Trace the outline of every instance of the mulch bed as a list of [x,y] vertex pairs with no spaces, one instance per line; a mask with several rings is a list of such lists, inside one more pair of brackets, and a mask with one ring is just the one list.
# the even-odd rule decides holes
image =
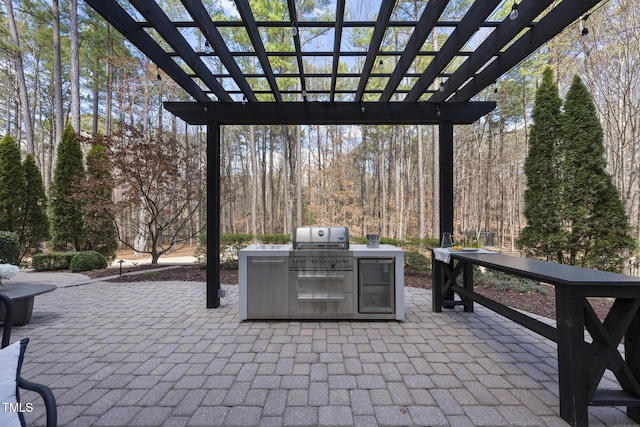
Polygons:
[[[505,305],[549,318],[555,319],[555,298],[552,286],[547,286],[548,290],[546,295],[538,293],[523,293],[507,290],[498,290],[488,287],[477,286],[474,290]],[[123,268],[121,273],[139,272],[144,271],[144,273],[121,277],[111,280],[119,282],[170,281],[206,281],[206,270],[196,265],[181,265],[171,269],[161,269],[167,265],[152,266],[147,264]],[[431,289],[431,276],[430,272],[405,271],[405,286],[427,289]],[[604,298],[589,299],[592,306],[601,319],[605,316],[612,304],[612,300]],[[238,283],[237,270],[222,269],[220,275],[222,284],[231,285]],[[107,269],[95,270],[83,273],[92,278],[104,277],[119,274],[119,269],[109,268]]]

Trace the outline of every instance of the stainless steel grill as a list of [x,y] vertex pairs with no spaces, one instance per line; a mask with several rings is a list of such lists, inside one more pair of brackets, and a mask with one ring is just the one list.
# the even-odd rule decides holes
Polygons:
[[349,248],[349,232],[347,227],[295,227],[293,231],[293,249],[290,254],[290,270],[294,271],[349,270],[353,270],[353,258]]
[[290,293],[290,311],[301,318],[329,317],[334,318],[346,318],[352,316],[354,311],[354,265],[352,253],[349,249],[349,235],[347,227],[295,227],[293,233],[293,249],[290,253],[289,273]]

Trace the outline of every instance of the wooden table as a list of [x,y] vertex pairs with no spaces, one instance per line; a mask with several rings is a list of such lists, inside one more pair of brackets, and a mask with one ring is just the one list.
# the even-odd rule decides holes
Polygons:
[[[626,275],[506,255],[451,251],[449,263],[438,261],[433,255],[433,310],[440,313],[443,307],[448,308],[462,306],[466,312],[473,312],[475,301],[557,343],[560,404],[560,416],[572,426],[588,426],[588,405],[613,406],[627,406],[627,415],[640,424],[640,278]],[[553,285],[555,289],[556,305],[556,324],[555,328],[479,294],[473,291],[473,265],[480,266]],[[600,321],[586,297],[608,297],[615,300],[604,322]],[[611,370],[622,387],[618,390],[598,390],[598,385],[606,369]],[[625,345],[625,358],[617,351],[623,337]],[[585,341],[584,328],[592,337],[592,342]],[[462,272],[462,286],[456,282]]]
[[[14,307],[14,313],[13,326],[22,326],[27,324],[31,318],[33,310],[34,296],[52,291],[58,288],[54,285],[36,284],[26,284],[8,284],[4,285],[0,292],[4,294],[12,300]],[[4,309],[0,313],[0,320],[4,321]]]

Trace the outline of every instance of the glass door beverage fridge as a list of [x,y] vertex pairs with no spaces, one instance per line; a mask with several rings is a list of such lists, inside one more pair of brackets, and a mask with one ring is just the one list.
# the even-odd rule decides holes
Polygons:
[[395,260],[392,258],[360,258],[358,261],[358,309],[360,313],[394,313],[395,307],[394,294],[395,296],[395,270],[394,272]]

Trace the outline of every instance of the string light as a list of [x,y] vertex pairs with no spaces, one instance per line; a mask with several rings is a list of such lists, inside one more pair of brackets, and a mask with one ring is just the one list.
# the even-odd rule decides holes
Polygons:
[[518,9],[519,4],[515,1],[514,0],[511,11],[509,15],[510,20],[514,20],[518,18],[519,14]]
[[588,15],[584,15],[582,19],[582,24],[583,28],[582,29],[581,34],[583,37],[588,35],[589,33],[589,31],[587,27],[586,26],[586,22],[590,15],[591,14],[586,14]]
[[294,37],[298,35],[298,30],[297,26],[292,26],[291,31],[293,37],[294,35]]

